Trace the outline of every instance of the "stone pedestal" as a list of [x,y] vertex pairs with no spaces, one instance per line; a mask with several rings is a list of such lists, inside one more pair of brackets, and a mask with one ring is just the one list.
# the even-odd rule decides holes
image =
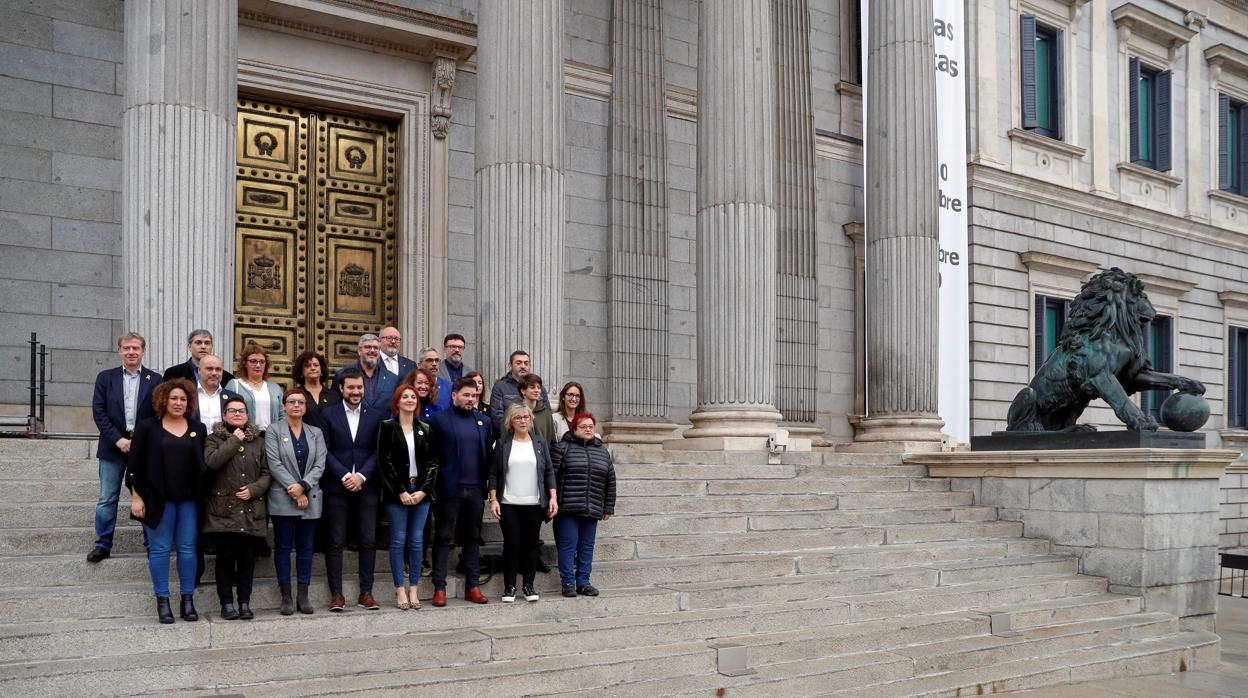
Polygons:
[[234,286],[234,186],[237,53],[237,0],[127,0],[125,4],[125,101],[122,119],[123,155],[123,237],[126,298],[123,330],[141,332],[149,342],[145,364],[158,369],[185,360],[186,336],[192,329],[205,328],[215,333],[217,353],[232,366]]
[[999,518],[1023,522],[1025,537],[1051,539],[1053,552],[1079,557],[1081,573],[1107,578],[1110,592],[1142,596],[1145,611],[1173,613],[1186,628],[1212,630],[1215,610],[1218,569],[1219,480],[1227,465],[1238,457],[1238,452],[1225,450],[1137,449],[971,452],[913,455],[906,462],[927,465],[931,476],[953,478],[954,489],[974,491],[977,504],[999,507]]
[[561,0],[528,0],[524,2],[483,2],[478,13],[476,136],[476,197],[475,220],[478,243],[477,315],[480,344],[477,363],[489,386],[504,373],[509,354],[515,349],[530,352],[533,368],[550,388],[560,385],[563,345],[563,227],[564,223],[563,136],[563,11]]

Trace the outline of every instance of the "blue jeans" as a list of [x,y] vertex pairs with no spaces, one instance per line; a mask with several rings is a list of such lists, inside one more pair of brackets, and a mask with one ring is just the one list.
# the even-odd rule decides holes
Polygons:
[[99,459],[99,480],[100,484],[95,516],[96,546],[111,551],[116,524],[119,496],[122,487],[126,464],[122,462]]
[[304,519],[299,516],[271,516],[274,532],[274,562],[276,575],[279,585],[287,586],[291,585],[291,568],[290,553],[295,550],[297,580],[299,584],[310,584],[312,569],[314,536],[317,524],[316,519]]
[[565,515],[561,513],[556,516],[553,522],[553,528],[558,554],[558,565],[562,586],[572,585],[580,586],[589,585],[598,519],[576,515]]
[[414,587],[418,585],[422,570],[423,538],[425,524],[430,510],[430,503],[427,498],[417,505],[405,505],[393,502],[385,502],[384,507],[390,526],[389,559],[395,588],[403,587],[403,570],[405,561],[408,568],[408,578],[410,586]]
[[198,506],[195,500],[166,501],[159,525],[155,529],[145,525],[149,542],[148,561],[155,597],[170,597],[169,585],[170,581],[169,563],[172,550],[176,547],[178,580],[181,594],[194,594],[197,563],[196,548],[198,533]]

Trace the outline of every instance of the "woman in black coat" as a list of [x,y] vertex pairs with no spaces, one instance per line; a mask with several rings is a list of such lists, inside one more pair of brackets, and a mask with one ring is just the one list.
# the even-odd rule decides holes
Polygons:
[[616,493],[616,477],[610,453],[595,434],[596,422],[592,414],[587,412],[576,415],[570,423],[571,429],[551,451],[558,495],[558,515],[553,519],[563,597],[597,596],[599,591],[589,583],[598,521],[607,521],[614,512]]
[[204,457],[206,430],[202,423],[188,419],[187,415],[195,413],[197,392],[187,379],[176,379],[159,384],[153,391],[152,402],[158,417],[138,423],[135,428],[128,460],[126,483],[132,494],[131,516],[144,524],[148,540],[148,561],[160,623],[174,623],[169,598],[169,565],[172,549],[177,549],[177,569],[181,594],[181,618],[187,621],[197,621],[198,617],[193,601],[197,564],[198,512],[201,485],[206,469]]
[[558,509],[553,467],[547,442],[531,430],[533,423],[533,411],[522,402],[509,406],[504,415],[503,426],[504,434],[496,443],[492,453],[488,490],[491,514],[499,520],[503,535],[504,604],[515,601],[517,571],[522,573],[525,601],[534,602],[540,600],[534,585],[540,547],[540,529],[543,521],[554,517]]
[[[416,387],[402,383],[391,399],[391,411],[398,417],[381,422],[377,436],[377,453],[378,469],[381,479],[382,501],[390,525],[389,560],[396,593],[396,606],[402,610],[421,608],[417,590],[421,574],[425,524],[435,492],[438,462],[429,444],[430,434],[429,427],[417,419],[420,400]],[[405,563],[408,569],[408,590],[404,582],[403,572]]]

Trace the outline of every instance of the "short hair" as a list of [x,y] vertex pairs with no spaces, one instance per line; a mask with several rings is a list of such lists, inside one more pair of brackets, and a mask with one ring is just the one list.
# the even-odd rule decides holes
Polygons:
[[123,342],[127,340],[138,340],[142,349],[146,350],[146,341],[143,336],[136,332],[128,332],[119,336],[117,343],[117,348],[120,349]]
[[399,415],[399,405],[402,394],[406,391],[411,390],[417,395],[418,402],[417,413],[420,409],[420,400],[419,395],[415,390],[414,383],[409,383],[405,381],[399,385],[393,393],[390,402],[390,410],[392,414]]
[[197,336],[206,336],[210,342],[214,341],[212,333],[206,329],[194,329],[187,335],[187,343],[188,345],[192,343]]
[[297,356],[294,361],[292,367],[292,377],[295,384],[302,387],[304,380],[303,372],[306,365],[309,361],[315,360],[319,362],[322,375],[322,383],[327,382],[328,363],[324,356],[312,350],[306,350]]
[[425,354],[431,352],[437,355],[440,360],[441,354],[434,346],[428,346],[421,349],[417,355],[419,359]]
[[468,387],[477,388],[476,380],[472,380],[471,374],[462,376],[453,383],[452,390],[453,393],[457,393]]
[[515,356],[525,356],[531,358],[529,352],[522,350],[514,350],[509,356],[508,365],[510,365],[514,360]]
[[529,373],[522,377],[518,382],[518,387],[520,391],[524,391],[536,383],[539,387],[543,386],[543,382],[540,376],[534,373]]
[[517,402],[510,405],[505,411],[502,425],[506,434],[513,434],[513,429],[512,422],[515,417],[522,414],[532,415],[532,410],[522,402]]
[[338,377],[336,387],[339,387],[349,379],[359,379],[362,381],[366,380],[362,370],[353,366],[344,369]]
[[586,411],[576,415],[569,421],[569,429],[573,431],[582,423],[586,421],[597,423],[595,418],[592,413]]
[[360,336],[357,343],[357,347],[362,346],[365,342],[372,341],[378,341],[380,344],[380,337],[376,334],[371,333],[367,333]]
[[247,369],[246,362],[248,357],[257,354],[262,355],[265,359],[265,365],[262,377],[266,381],[268,378],[269,369],[271,363],[267,352],[260,344],[253,342],[249,342],[241,350],[237,361],[236,371],[240,376],[245,378],[247,375]]
[[402,382],[406,385],[415,387],[417,375],[423,375],[426,379],[429,386],[429,393],[428,397],[423,399],[422,404],[436,405],[438,397],[438,388],[437,377],[430,371],[421,367],[417,367],[407,373]]
[[450,333],[445,336],[443,342],[444,347],[449,341],[454,340],[458,340],[466,344],[466,340],[463,335],[456,333]]
[[224,363],[222,359],[218,356],[214,354],[207,354],[200,359],[201,368],[204,361],[208,359],[215,359],[222,364],[222,368],[224,369]]
[[239,403],[246,407],[246,402],[240,395],[232,394],[223,402],[223,415],[224,413],[224,409],[228,407],[231,404],[235,403]]
[[582,385],[576,382],[567,382],[560,391],[559,395],[557,412],[563,416],[566,405],[565,398],[569,389],[574,388],[580,390],[581,400],[574,412],[574,416],[579,415],[588,411],[585,391]]
[[176,389],[181,389],[187,397],[187,408],[185,414],[189,421],[190,416],[198,411],[197,391],[190,381],[184,378],[176,378],[169,381],[165,381],[156,386],[152,395],[152,406],[157,415],[162,418],[166,412],[168,399],[172,391]]
[[290,396],[297,395],[304,396],[307,400],[307,393],[300,387],[295,386],[284,389],[281,400],[283,406]]

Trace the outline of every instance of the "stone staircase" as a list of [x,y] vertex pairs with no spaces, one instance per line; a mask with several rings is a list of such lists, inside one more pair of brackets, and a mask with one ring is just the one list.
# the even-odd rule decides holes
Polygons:
[[[811,453],[787,454],[780,465],[765,465],[762,454],[692,452],[674,455],[617,450],[618,515],[600,526],[593,581],[604,593],[596,599],[559,597],[557,574],[539,575],[540,603],[500,604],[501,575],[484,586],[492,602],[480,607],[453,598],[447,608],[432,609],[427,579],[422,585],[423,610],[402,612],[392,607],[387,557],[379,550],[376,590],[383,611],[329,614],[322,558],[318,554],[313,588],[314,616],[280,617],[271,560],[258,562],[253,621],[221,621],[212,584],[197,591],[200,623],[157,624],[138,528],[124,513],[112,559],[88,566],[96,478],[93,444],[80,441],[37,442],[0,440],[0,696],[52,696],[157,694],[295,696],[361,693],[372,695],[500,696],[546,694],[597,696],[738,695],[966,696],[1098,678],[1172,672],[1217,664],[1220,639],[1209,632],[1182,630],[1173,615],[1142,612],[1139,598],[1108,594],[1105,579],[1078,575],[1074,559],[1050,554],[1048,541],[1022,538],[1022,524],[998,520],[995,508],[976,506],[971,496],[894,457]],[[719,645],[746,645],[752,674],[727,677],[716,672]],[[348,552],[346,594],[354,598],[354,554]],[[1009,633],[990,634],[992,615],[1009,620]],[[498,541],[497,524],[485,525],[486,540]]]

